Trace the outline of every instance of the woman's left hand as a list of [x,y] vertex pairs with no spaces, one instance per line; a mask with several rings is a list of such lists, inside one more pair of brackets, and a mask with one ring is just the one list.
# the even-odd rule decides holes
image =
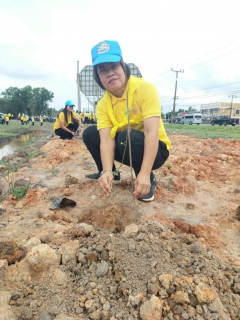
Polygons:
[[139,198],[149,193],[150,189],[150,175],[151,174],[147,173],[140,172],[137,177],[135,181],[135,186],[134,197],[138,199]]

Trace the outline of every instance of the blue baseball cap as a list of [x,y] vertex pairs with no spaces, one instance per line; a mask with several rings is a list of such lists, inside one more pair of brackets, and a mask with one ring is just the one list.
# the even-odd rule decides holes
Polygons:
[[70,100],[69,100],[65,102],[65,106],[75,106],[75,104]]
[[102,63],[114,62],[118,62],[120,61],[122,57],[122,53],[119,45],[117,41],[111,40],[106,40],[99,43],[93,47],[91,51],[92,59],[92,66],[95,66]]

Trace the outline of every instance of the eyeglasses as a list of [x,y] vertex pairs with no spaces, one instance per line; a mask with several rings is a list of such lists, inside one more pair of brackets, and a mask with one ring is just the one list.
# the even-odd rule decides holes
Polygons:
[[97,73],[98,73],[99,76],[105,76],[107,75],[109,71],[116,71],[120,65],[120,63],[112,63],[108,66],[110,67],[102,67],[100,66]]

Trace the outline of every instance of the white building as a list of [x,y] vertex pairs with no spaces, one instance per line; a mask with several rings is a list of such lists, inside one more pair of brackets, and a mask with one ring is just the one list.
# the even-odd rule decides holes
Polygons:
[[232,104],[229,102],[214,102],[216,103],[201,104],[200,107],[200,111],[202,115],[209,115],[207,116],[215,117],[219,115],[224,116],[222,115],[233,117],[231,118],[236,118],[240,119],[240,103],[232,103]]

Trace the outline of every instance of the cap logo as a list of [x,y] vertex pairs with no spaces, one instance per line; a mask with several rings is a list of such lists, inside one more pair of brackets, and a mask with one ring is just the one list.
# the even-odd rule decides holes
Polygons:
[[108,52],[110,49],[110,45],[108,43],[104,42],[102,42],[98,47],[98,54],[100,54]]

